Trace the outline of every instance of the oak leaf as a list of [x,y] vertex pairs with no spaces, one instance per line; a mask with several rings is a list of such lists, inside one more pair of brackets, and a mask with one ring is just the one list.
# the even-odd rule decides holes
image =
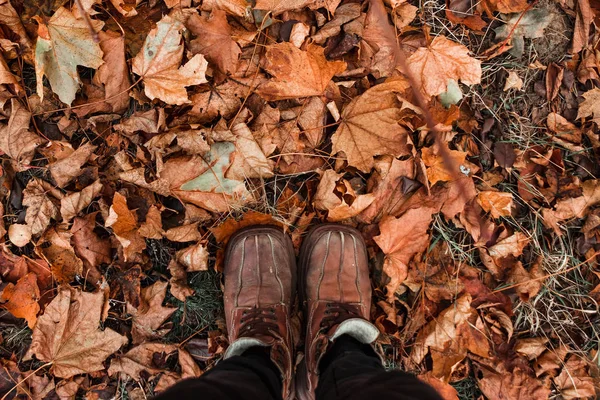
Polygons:
[[0,124],[0,150],[16,162],[19,170],[25,169],[32,160],[35,150],[42,142],[42,138],[29,130],[29,125],[31,117],[31,113],[14,98],[11,101],[11,113],[7,124]]
[[590,120],[594,122],[598,125],[600,125],[600,88],[596,87],[582,94],[584,101],[580,103],[578,111],[577,119],[583,119],[591,116],[593,118]]
[[334,222],[350,218],[360,213],[373,202],[374,196],[370,194],[357,195],[349,182],[342,178],[343,174],[337,174],[334,170],[328,169],[324,173],[320,181],[313,199],[313,203],[315,208],[328,211],[328,220]]
[[81,276],[83,272],[83,261],[77,257],[70,242],[72,233],[64,227],[59,225],[51,228],[45,232],[35,250],[46,259],[51,267],[52,274],[59,283],[71,283],[77,276]]
[[227,21],[226,12],[217,9],[212,11],[210,17],[205,17],[194,14],[187,20],[186,26],[197,38],[190,42],[190,50],[195,54],[199,53],[204,55],[208,62],[217,66],[218,70],[224,74],[232,73],[236,71],[241,50],[237,43],[232,39],[232,30]]
[[38,95],[42,100],[44,96],[43,83],[43,75],[47,77],[53,90],[64,104],[70,105],[73,101],[80,84],[80,80],[77,70],[77,66],[83,66],[96,69],[103,64],[102,51],[99,44],[94,41],[90,28],[97,32],[103,27],[104,23],[100,21],[91,19],[78,19],[66,8],[60,7],[49,20],[46,25],[40,17],[35,17],[39,25],[38,30],[38,37],[35,52],[35,64]]
[[492,218],[508,217],[512,214],[513,200],[512,193],[492,191],[483,191],[478,194],[477,200],[479,204],[485,212],[490,212]]
[[166,295],[168,282],[157,281],[156,283],[141,290],[140,301],[140,305],[136,308],[129,304],[127,305],[128,313],[132,315],[132,336],[133,344],[137,344],[147,340],[162,338],[170,329],[163,329],[159,331],[160,326],[178,309],[162,306]]
[[35,274],[30,272],[18,280],[16,285],[9,283],[4,289],[2,293],[1,299],[3,303],[2,306],[8,310],[14,317],[26,319],[30,329],[33,329],[37,319],[37,313],[41,310],[38,301],[40,297],[40,292],[37,283],[37,278]]
[[377,245],[381,248],[385,255],[383,270],[390,279],[390,282],[386,285],[388,298],[392,302],[395,297],[395,293],[408,275],[408,264],[415,255],[422,252],[426,249],[429,242],[429,235],[427,232],[432,219],[432,215],[437,211],[431,208],[410,209],[398,218],[391,216],[384,217],[379,223],[380,235],[373,238]]
[[82,218],[77,216],[73,222],[71,229],[72,238],[71,239],[75,253],[83,262],[84,267],[83,276],[90,282],[95,284],[101,281],[102,276],[98,269],[101,264],[110,264],[112,260],[112,252],[109,240],[100,238],[94,231],[96,224],[96,213],[91,213]]
[[66,157],[49,164],[48,168],[53,178],[59,187],[64,187],[72,180],[77,177],[83,172],[81,168],[88,160],[96,149],[98,147],[90,143],[86,143],[77,148],[76,150]]
[[409,155],[411,145],[407,130],[398,124],[402,111],[402,107],[407,102],[399,99],[399,95],[409,88],[407,81],[396,79],[375,86],[354,99],[343,109],[339,126],[331,139],[333,145],[332,154],[344,151],[349,164],[364,172],[369,172],[374,164],[374,156],[387,154],[395,156]]
[[187,95],[186,86],[198,85],[207,82],[204,74],[208,64],[202,55],[197,54],[184,65],[180,67],[184,51],[181,32],[184,27],[182,23],[167,15],[158,22],[155,28],[150,31],[141,50],[134,58],[132,64],[132,71],[141,77],[145,85],[144,92],[151,99],[157,98],[168,104],[180,105],[190,102]]
[[60,213],[64,221],[70,221],[88,206],[90,205],[94,198],[100,194],[103,188],[103,186],[99,179],[95,181],[95,182],[81,190],[82,191],[65,195],[61,200]]
[[335,74],[343,72],[346,68],[346,63],[342,61],[328,61],[324,54],[324,48],[313,44],[308,45],[306,51],[301,50],[288,42],[283,42],[268,47],[264,57],[263,68],[275,77],[258,87],[257,91],[265,100],[279,100],[322,95]]
[[123,248],[123,253],[125,261],[135,260],[138,256],[146,247],[145,241],[138,231],[138,223],[136,214],[128,208],[126,198],[118,192],[115,192],[112,204],[109,210],[109,215],[105,222],[105,227],[110,227],[121,244]]
[[427,96],[435,96],[447,91],[448,83],[451,79],[461,82],[468,85],[473,85],[481,82],[481,61],[469,56],[469,49],[463,45],[452,41],[443,36],[437,36],[428,46],[420,48],[408,58],[407,62],[408,68],[419,89]]
[[44,232],[50,223],[50,220],[58,218],[59,210],[57,207],[48,195],[46,190],[43,185],[43,181],[37,178],[33,178],[27,185],[23,192],[23,205],[27,207],[25,219],[26,222],[31,228],[33,235],[38,235]]
[[32,335],[32,342],[26,357],[36,356],[39,360],[52,363],[51,371],[56,377],[68,378],[78,374],[96,372],[104,369],[103,361],[110,355],[128,342],[127,338],[108,328],[100,331],[99,326],[102,311],[106,300],[103,292],[89,293],[73,288],[63,288],[46,308],[44,314],[39,317]]

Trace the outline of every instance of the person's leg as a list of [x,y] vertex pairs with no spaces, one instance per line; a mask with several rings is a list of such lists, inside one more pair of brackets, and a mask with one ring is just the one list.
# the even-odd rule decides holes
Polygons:
[[282,400],[282,385],[281,374],[277,366],[271,361],[268,348],[252,347],[241,355],[228,358],[218,363],[215,367],[198,378],[188,379],[180,382],[157,396],[154,400],[253,400],[257,399]]
[[410,400],[442,400],[439,394],[431,387],[414,376],[400,371],[390,371],[386,372],[379,357],[370,345],[361,343],[348,335],[343,335],[334,343],[323,357],[319,365],[320,376],[316,392],[316,400],[357,400],[361,399]]

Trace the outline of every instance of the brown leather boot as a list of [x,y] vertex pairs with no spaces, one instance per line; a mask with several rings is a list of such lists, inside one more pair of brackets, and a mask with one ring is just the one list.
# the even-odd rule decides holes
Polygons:
[[225,353],[224,358],[240,355],[253,346],[270,347],[270,357],[281,372],[283,384],[283,399],[289,398],[292,387],[293,354],[293,341],[291,336],[290,319],[291,306],[296,292],[296,267],[294,250],[290,238],[279,228],[268,226],[254,226],[240,231],[230,239],[225,255],[224,268],[225,278],[224,301],[229,339],[231,344]]
[[314,399],[314,393],[318,380],[318,367],[321,359],[333,341],[342,335],[346,334],[365,344],[373,343],[379,335],[378,329],[369,321],[371,302],[371,288],[368,263],[365,243],[358,230],[342,225],[326,224],[313,229],[305,239],[300,254],[301,294],[303,298],[306,328],[305,357],[298,370],[296,385],[298,399]]

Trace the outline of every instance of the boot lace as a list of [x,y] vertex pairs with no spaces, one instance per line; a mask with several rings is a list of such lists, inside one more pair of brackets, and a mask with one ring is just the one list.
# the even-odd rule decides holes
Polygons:
[[358,307],[352,304],[342,303],[327,303],[323,319],[321,320],[320,327],[321,331],[326,331],[348,319],[353,318],[362,318]]
[[239,331],[241,336],[249,336],[269,334],[270,335],[276,334],[278,330],[277,317],[275,312],[275,308],[271,307],[265,308],[255,308],[244,310],[240,322],[241,326]]

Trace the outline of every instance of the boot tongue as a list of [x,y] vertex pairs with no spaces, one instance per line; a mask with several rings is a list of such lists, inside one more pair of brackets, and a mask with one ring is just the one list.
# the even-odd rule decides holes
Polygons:
[[343,335],[349,335],[361,343],[368,344],[374,343],[380,333],[377,327],[363,318],[350,318],[345,320],[338,325],[332,328],[329,332],[329,340],[333,341]]

